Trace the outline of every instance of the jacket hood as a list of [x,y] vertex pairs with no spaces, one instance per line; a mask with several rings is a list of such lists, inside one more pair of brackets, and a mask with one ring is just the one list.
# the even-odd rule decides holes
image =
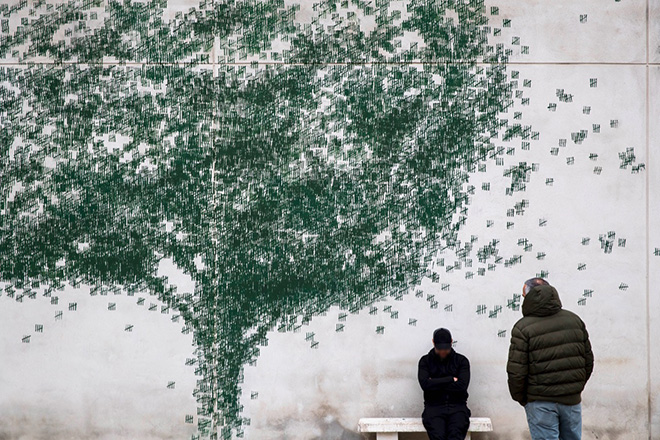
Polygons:
[[533,287],[525,297],[522,304],[522,312],[523,316],[536,316],[540,317],[549,316],[557,313],[563,308],[557,291],[552,285],[538,285]]

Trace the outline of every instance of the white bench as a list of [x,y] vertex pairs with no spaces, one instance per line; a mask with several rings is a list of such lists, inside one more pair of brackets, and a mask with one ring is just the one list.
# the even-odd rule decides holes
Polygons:
[[[426,432],[421,418],[361,418],[358,423],[358,432],[375,432],[377,440],[398,440],[398,432]],[[493,431],[491,418],[482,418],[470,417],[470,426],[466,438],[468,440],[471,438],[471,432],[488,432]]]

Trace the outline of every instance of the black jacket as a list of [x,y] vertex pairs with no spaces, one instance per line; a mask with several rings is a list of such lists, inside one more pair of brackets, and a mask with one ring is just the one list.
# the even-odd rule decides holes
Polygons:
[[[428,353],[421,357],[418,363],[418,381],[423,391],[424,399],[424,406],[431,405],[439,405],[448,403],[461,404],[466,404],[468,397],[467,391],[470,379],[470,365],[468,359],[463,355],[456,352],[452,348],[450,354],[443,360],[436,354],[434,348],[431,348]],[[454,377],[458,377],[458,381],[454,381]]]
[[594,356],[585,324],[578,315],[563,309],[558,293],[555,288],[549,285],[539,285],[532,288],[523,301],[522,308],[523,317],[515,325],[512,330],[507,367],[509,390],[512,398],[523,405],[530,401],[541,400],[573,405],[581,402],[581,394],[592,373],[594,365]]

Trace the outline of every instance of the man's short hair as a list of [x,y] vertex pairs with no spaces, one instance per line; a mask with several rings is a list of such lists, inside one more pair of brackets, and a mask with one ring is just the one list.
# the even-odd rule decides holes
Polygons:
[[525,281],[524,286],[524,294],[528,294],[534,286],[539,285],[549,285],[549,283],[544,279],[540,277],[534,277]]

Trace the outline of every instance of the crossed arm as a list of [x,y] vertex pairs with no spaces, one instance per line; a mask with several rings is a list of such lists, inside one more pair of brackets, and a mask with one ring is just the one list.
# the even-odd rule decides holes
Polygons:
[[427,365],[420,359],[418,366],[418,380],[422,389],[426,390],[466,391],[468,387],[470,379],[470,370],[469,361],[466,360],[460,367],[456,377],[450,376],[431,378]]

